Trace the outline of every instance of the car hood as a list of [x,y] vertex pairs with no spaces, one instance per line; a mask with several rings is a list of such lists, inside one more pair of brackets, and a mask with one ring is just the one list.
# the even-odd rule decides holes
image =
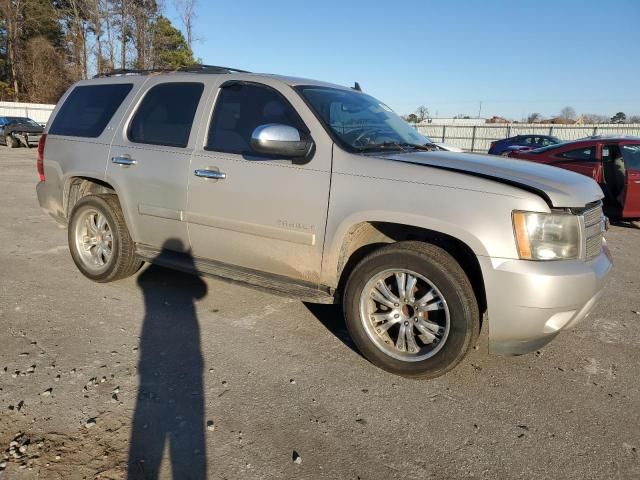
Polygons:
[[420,165],[472,175],[519,187],[525,190],[532,191],[544,198],[551,207],[582,207],[603,197],[602,191],[597,183],[589,177],[559,168],[527,161],[483,154],[472,154],[435,151],[433,152],[420,152],[384,154],[377,155],[383,159]]

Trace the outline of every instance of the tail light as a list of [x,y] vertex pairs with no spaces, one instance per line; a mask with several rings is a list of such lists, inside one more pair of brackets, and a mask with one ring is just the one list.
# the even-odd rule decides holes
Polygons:
[[494,141],[495,142],[491,142],[490,145],[490,149],[493,149],[495,146],[496,142]]
[[43,163],[44,159],[44,152],[47,134],[42,134],[39,140],[37,151],[37,169],[39,176],[40,181],[45,181],[44,167]]

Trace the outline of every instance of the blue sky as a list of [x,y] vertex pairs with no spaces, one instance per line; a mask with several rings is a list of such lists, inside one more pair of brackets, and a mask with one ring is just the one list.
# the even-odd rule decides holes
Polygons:
[[[541,0],[531,1],[483,0],[397,1],[324,0],[320,1],[252,0],[229,2],[199,0],[195,29],[200,40],[194,44],[195,54],[206,63],[234,67],[257,72],[279,73],[318,79],[345,85],[358,81],[366,92],[380,99],[403,115],[423,104],[441,117],[459,114],[477,115],[482,100],[482,116],[501,115],[518,120],[534,111],[550,117],[569,104],[579,113],[599,113],[611,115],[618,111],[640,115],[640,0]],[[179,26],[172,9],[172,0],[166,0],[169,16]]]

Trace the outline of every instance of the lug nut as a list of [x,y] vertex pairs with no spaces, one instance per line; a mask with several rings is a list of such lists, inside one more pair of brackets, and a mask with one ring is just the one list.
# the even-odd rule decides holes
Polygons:
[[399,318],[399,314],[395,314],[394,317],[394,318],[398,319],[396,318]]

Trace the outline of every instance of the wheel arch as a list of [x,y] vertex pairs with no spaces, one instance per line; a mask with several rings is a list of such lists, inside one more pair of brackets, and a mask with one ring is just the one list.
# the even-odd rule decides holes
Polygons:
[[438,246],[451,255],[463,269],[470,281],[482,316],[487,308],[487,301],[483,275],[475,252],[467,243],[447,233],[418,226],[382,221],[362,221],[350,227],[344,236],[337,257],[336,269],[337,287],[337,296],[342,295],[346,282],[354,268],[366,255],[387,244],[405,241],[420,241]]
[[71,176],[65,180],[63,191],[63,211],[68,222],[72,210],[78,200],[85,196],[92,194],[117,194],[115,188],[107,182],[90,176]]

